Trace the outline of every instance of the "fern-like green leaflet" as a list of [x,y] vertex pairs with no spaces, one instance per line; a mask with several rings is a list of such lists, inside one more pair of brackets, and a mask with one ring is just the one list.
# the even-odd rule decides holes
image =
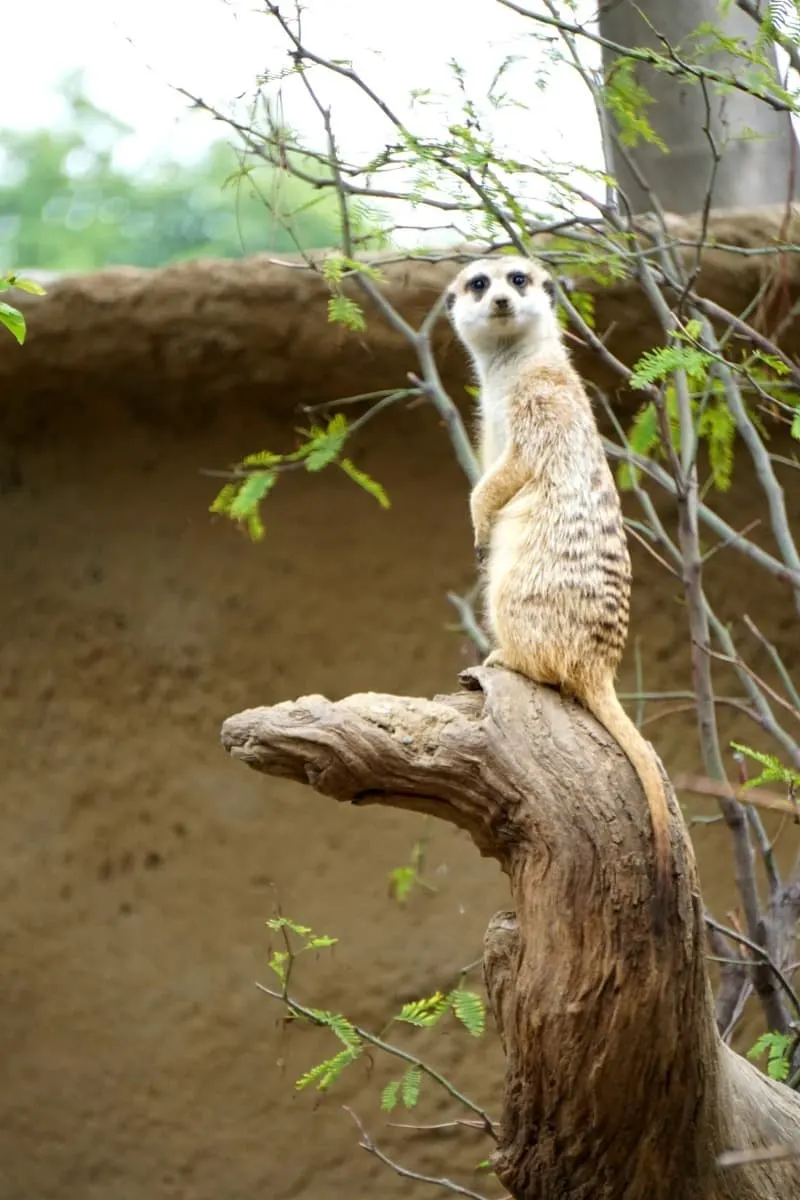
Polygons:
[[209,507],[209,512],[221,515],[229,515],[231,505],[237,494],[238,490],[238,485],[234,483],[228,483],[223,486]]
[[380,484],[354,465],[350,459],[344,458],[337,463],[345,473],[365,491],[376,499],[382,508],[386,509],[390,508],[390,501],[384,489]]
[[329,422],[326,430],[314,426],[310,432],[310,440],[311,448],[305,456],[305,465],[307,470],[311,472],[319,471],[337,459],[346,441],[348,430],[348,424],[346,418],[341,414],[336,414]]
[[[651,401],[638,412],[628,433],[628,440],[632,451],[642,457],[648,457],[659,443],[659,435],[658,416],[655,403]],[[640,470],[627,462],[621,462],[617,472],[617,480],[620,490],[628,491],[639,478]]]
[[281,916],[277,917],[269,918],[266,922],[267,927],[277,932],[283,929],[287,929],[304,938],[309,936],[312,932],[311,928],[306,926],[300,925],[287,918]]
[[328,318],[331,323],[338,323],[357,333],[366,329],[366,321],[362,309],[355,301],[342,295],[337,295],[329,298],[328,305]]
[[720,491],[726,491],[730,486],[732,479],[736,433],[736,422],[724,398],[708,404],[701,414],[698,424],[698,435],[707,441],[710,465],[715,486]]
[[449,1005],[448,998],[442,992],[437,992],[431,997],[407,1003],[403,1005],[396,1019],[405,1023],[426,1028],[433,1026],[448,1009]]
[[399,904],[403,905],[407,899],[417,879],[417,869],[413,866],[401,866],[392,869],[389,876],[390,891]]
[[346,1068],[360,1056],[361,1047],[344,1049],[336,1055],[312,1068],[295,1083],[296,1090],[302,1090],[311,1084],[315,1084],[318,1091],[325,1091],[338,1079]]
[[680,370],[702,378],[709,364],[713,361],[712,356],[697,347],[682,345],[673,345],[645,351],[634,367],[629,378],[629,386],[633,389],[644,389],[663,380],[669,375]]
[[421,1069],[416,1066],[412,1066],[406,1072],[401,1081],[401,1094],[403,1103],[406,1108],[413,1108],[417,1104],[420,1094],[422,1075]]
[[767,1073],[770,1078],[780,1081],[785,1081],[788,1077],[790,1065],[789,1056],[793,1035],[787,1033],[767,1032],[757,1039],[755,1043],[747,1053],[748,1059],[754,1060],[767,1053]]
[[624,145],[632,148],[636,146],[640,139],[656,146],[664,152],[668,152],[667,146],[652,128],[645,114],[646,107],[653,103],[653,99],[644,87],[637,80],[635,74],[636,65],[632,59],[620,57],[615,62],[607,78],[603,91],[604,106],[616,119],[621,140]]
[[385,1112],[390,1112],[397,1106],[399,1099],[400,1085],[400,1081],[393,1081],[384,1087],[381,1096],[381,1110]]
[[800,773],[786,766],[774,755],[758,751],[738,743],[730,742],[731,747],[735,750],[760,764],[763,769],[760,775],[746,781],[742,786],[742,792],[769,782],[780,782],[792,789],[800,788]]
[[286,965],[290,957],[288,951],[274,951],[269,961],[269,966],[278,977],[282,984],[286,982],[287,972]]
[[485,1029],[485,1007],[479,995],[476,993],[455,989],[450,994],[449,998],[455,1015],[473,1037],[480,1037]]
[[231,503],[228,511],[231,518],[235,520],[241,520],[247,518],[257,507],[273,487],[277,477],[274,471],[264,470],[257,470],[245,479],[239,487],[238,493]]
[[330,1013],[324,1010],[311,1009],[307,1010],[314,1021],[320,1025],[329,1028],[343,1044],[350,1049],[358,1049],[361,1045],[361,1040],[357,1032],[349,1020],[339,1014]]

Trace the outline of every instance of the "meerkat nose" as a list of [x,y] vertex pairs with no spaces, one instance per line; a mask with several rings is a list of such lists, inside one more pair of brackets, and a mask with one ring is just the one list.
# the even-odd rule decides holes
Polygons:
[[493,304],[494,309],[499,312],[504,312],[508,311],[510,304],[508,297],[501,295],[494,297]]

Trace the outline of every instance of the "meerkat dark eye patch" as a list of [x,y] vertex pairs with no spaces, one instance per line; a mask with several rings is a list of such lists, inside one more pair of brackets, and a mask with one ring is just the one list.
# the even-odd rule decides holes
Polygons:
[[529,277],[524,273],[520,271],[514,271],[509,274],[508,281],[515,287],[520,290],[523,290],[530,282]]
[[484,274],[480,274],[469,280],[467,284],[467,290],[472,291],[475,295],[479,295],[485,291],[490,285],[490,279]]

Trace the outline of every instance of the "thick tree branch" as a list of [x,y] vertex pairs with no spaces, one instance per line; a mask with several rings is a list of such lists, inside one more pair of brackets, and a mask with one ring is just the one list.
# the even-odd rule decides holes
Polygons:
[[800,1138],[800,1098],[728,1050],[719,1036],[705,966],[704,918],[691,846],[672,800],[675,903],[667,934],[656,941],[651,927],[651,834],[646,803],[630,766],[603,729],[577,705],[502,669],[473,668],[461,674],[466,691],[429,700],[364,693],[334,703],[318,695],[231,716],[223,725],[221,741],[230,754],[258,771],[308,784],[338,801],[382,804],[429,813],[468,831],[482,854],[496,858],[509,878],[514,908],[492,919],[484,944],[484,967],[491,1005],[507,1057],[503,1115],[494,1169],[515,1200],[672,1200],[677,1191],[696,1200],[776,1200],[800,1188],[800,1161],[773,1161],[720,1172],[716,1157],[726,1150],[756,1151]]

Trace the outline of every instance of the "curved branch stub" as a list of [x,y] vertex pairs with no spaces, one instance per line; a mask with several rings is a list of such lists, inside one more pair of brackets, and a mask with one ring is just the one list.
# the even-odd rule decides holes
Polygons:
[[334,702],[316,694],[270,707],[248,709],[227,719],[222,726],[221,742],[229,753],[255,770],[309,785],[318,792],[341,801],[362,804],[379,803],[430,814],[468,831],[483,854],[498,856],[500,842],[491,827],[500,827],[498,798],[490,795],[481,765],[486,756],[486,730],[474,717],[481,709],[480,699],[467,696],[439,697],[434,700],[365,693]]

